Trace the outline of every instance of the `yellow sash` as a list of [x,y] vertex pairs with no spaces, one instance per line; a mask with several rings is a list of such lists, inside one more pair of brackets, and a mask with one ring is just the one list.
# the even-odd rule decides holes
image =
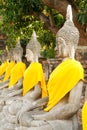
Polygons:
[[83,130],[87,130],[87,101],[86,101],[82,109],[82,124]]
[[0,76],[1,76],[5,73],[6,69],[9,64],[9,63],[10,62],[6,61],[0,65]]
[[48,104],[46,109],[45,107],[45,111],[48,111],[54,107],[68,92],[77,84],[79,80],[84,78],[84,71],[82,65],[80,64],[81,63],[73,59],[68,59],[64,61],[58,66],[56,68],[51,74],[47,85],[49,97],[49,99]]
[[17,83],[19,79],[23,77],[25,69],[26,69],[26,65],[22,62],[20,62],[16,64],[11,71],[11,75],[10,78],[9,87],[10,87]]
[[38,84],[39,80],[40,81],[42,90],[42,97],[45,97],[47,95],[46,86],[45,82],[44,75],[43,71],[42,66],[40,63],[34,62],[32,63],[31,63],[24,73],[23,88],[23,95],[24,95],[37,84]]
[[7,67],[6,69],[5,76],[3,81],[5,81],[9,79],[12,68],[15,66],[15,62],[13,61],[11,61]]

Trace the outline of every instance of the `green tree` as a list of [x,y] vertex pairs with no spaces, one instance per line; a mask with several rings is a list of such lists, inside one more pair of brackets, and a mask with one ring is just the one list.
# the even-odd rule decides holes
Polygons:
[[[51,16],[54,17],[55,26],[57,27],[62,25],[64,21],[64,19],[62,15],[60,16],[58,12],[58,11],[53,10],[45,6],[44,5],[41,0],[8,0],[4,0],[0,1],[0,6],[1,10],[0,11],[3,18],[3,22],[0,25],[0,30],[5,33],[7,37],[6,44],[7,44],[9,48],[14,47],[16,43],[16,38],[19,36],[21,38],[21,42],[22,46],[26,45],[30,39],[31,35],[34,29],[39,37],[38,38],[42,46],[42,55],[45,57],[54,57],[55,55],[55,50],[54,52],[55,44],[55,36],[50,29],[46,30],[47,28],[47,24],[48,26],[52,23],[50,18]],[[43,18],[45,20],[42,20],[42,16]],[[47,15],[48,12],[48,17]],[[44,22],[47,21],[46,23]],[[45,10],[45,14],[44,12]],[[48,21],[48,25],[47,23]]]
[[[7,37],[6,44],[10,47],[11,47],[15,46],[16,40],[17,37],[20,36],[22,46],[27,44],[30,39],[33,30],[35,30],[38,36],[38,40],[39,40],[42,46],[42,54],[46,57],[53,57],[55,53],[54,49],[55,47],[55,35],[58,30],[63,24],[65,20],[66,8],[68,4],[72,4],[73,10],[74,22],[75,24],[78,28],[81,34],[80,35],[80,43],[78,44],[82,44],[86,45],[87,41],[86,33],[87,23],[87,0],[63,0],[65,1],[57,0],[59,1],[51,0],[28,0],[0,0],[0,14],[1,14],[3,18],[3,22],[1,23],[0,24],[0,30],[5,33]],[[78,19],[78,23],[77,21]]]
[[[87,0],[78,0],[75,2],[78,9],[77,19],[83,26],[87,24]],[[86,31],[86,30],[85,29],[85,31]]]
[[[9,0],[1,0],[0,3],[0,14],[1,14],[3,18],[3,22],[0,22],[0,30],[5,33],[7,38],[6,43],[7,44],[9,48],[14,47],[16,43],[16,38],[19,36],[21,38],[21,42],[22,46],[26,45],[29,42],[31,35],[34,29],[36,31],[38,36],[39,36],[38,39],[40,42],[42,46],[42,48],[44,48],[44,46],[49,46],[45,48],[47,48],[46,57],[49,55],[49,57],[51,57],[55,56],[50,53],[51,54],[48,54],[48,50],[51,48],[53,51],[54,53],[55,37],[52,32],[48,31],[47,32],[44,28],[44,22],[40,20],[39,16],[42,11],[43,11],[44,7],[43,2],[42,4],[41,0]],[[43,56],[45,56],[44,53],[45,50],[43,49]],[[48,40],[43,36],[46,35],[48,39]]]

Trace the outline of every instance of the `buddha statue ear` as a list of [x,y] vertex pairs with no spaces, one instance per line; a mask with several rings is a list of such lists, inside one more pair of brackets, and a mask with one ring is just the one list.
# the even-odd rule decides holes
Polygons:
[[[75,51],[78,45],[79,37],[79,32],[77,28],[75,26],[73,22],[72,15],[72,10],[71,5],[68,5],[67,9],[66,20],[62,28],[58,30],[57,34],[56,35],[56,43],[59,44],[55,46],[59,47],[63,45],[60,44],[64,43],[62,44],[67,45],[67,46],[69,48],[65,49],[69,51],[69,56],[72,58],[76,57],[75,56]],[[59,51],[59,48],[58,49]]]
[[37,39],[37,36],[35,31],[33,31],[31,38],[29,42],[26,46],[26,51],[27,49],[31,50],[34,56],[34,60],[37,61],[38,61],[38,59],[40,55],[41,46]]

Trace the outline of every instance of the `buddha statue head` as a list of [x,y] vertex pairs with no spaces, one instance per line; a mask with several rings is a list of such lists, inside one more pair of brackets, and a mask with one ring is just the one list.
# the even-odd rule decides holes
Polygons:
[[2,54],[0,54],[0,61],[3,62],[9,60],[9,53],[7,45],[6,47],[2,52]]
[[60,57],[67,57],[74,58],[75,56],[75,51],[78,45],[79,37],[79,32],[77,28],[75,26],[72,19],[72,10],[71,5],[68,5],[67,9],[66,20],[62,28],[60,29],[59,30],[56,35],[56,46]]
[[27,61],[32,62],[38,62],[38,59],[40,55],[41,46],[37,39],[37,37],[35,31],[33,31],[33,33],[29,42],[26,47],[26,55]]
[[18,62],[22,60],[23,52],[23,48],[21,46],[20,42],[20,38],[18,36],[17,42],[15,48],[11,48],[10,51],[10,55],[9,53],[10,60],[14,60],[14,61]]

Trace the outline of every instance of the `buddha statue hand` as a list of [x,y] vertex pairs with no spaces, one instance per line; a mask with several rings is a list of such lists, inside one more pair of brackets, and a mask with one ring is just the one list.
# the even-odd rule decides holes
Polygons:
[[0,101],[0,105],[1,104],[5,105],[7,100],[11,97],[12,97],[12,94],[10,93],[8,94],[6,95],[8,96],[4,96]]
[[10,93],[6,95],[0,100],[0,104],[5,105],[8,99],[10,99],[11,96],[12,98],[12,94]]
[[38,127],[43,125],[47,125],[48,123],[46,121],[40,120],[32,120],[31,123],[31,127]]
[[28,111],[32,110],[39,107],[41,109],[46,103],[47,105],[48,97],[43,97],[45,98],[39,99],[36,101],[32,102],[32,100],[29,100],[24,98],[23,101],[23,106],[21,110],[17,113],[16,118],[16,123],[20,122],[21,119],[23,114]]
[[16,123],[19,123],[23,114],[25,113],[23,112],[26,112],[30,110],[32,110],[33,106],[31,102],[27,100],[23,100],[23,105],[20,111],[19,110],[16,116]]
[[41,107],[42,105],[42,107],[46,105],[47,105],[48,100],[48,96],[47,95],[46,97],[39,99],[33,102],[33,105],[37,107]]
[[47,120],[45,118],[45,114],[41,114],[39,115],[32,115],[32,118],[35,120]]

